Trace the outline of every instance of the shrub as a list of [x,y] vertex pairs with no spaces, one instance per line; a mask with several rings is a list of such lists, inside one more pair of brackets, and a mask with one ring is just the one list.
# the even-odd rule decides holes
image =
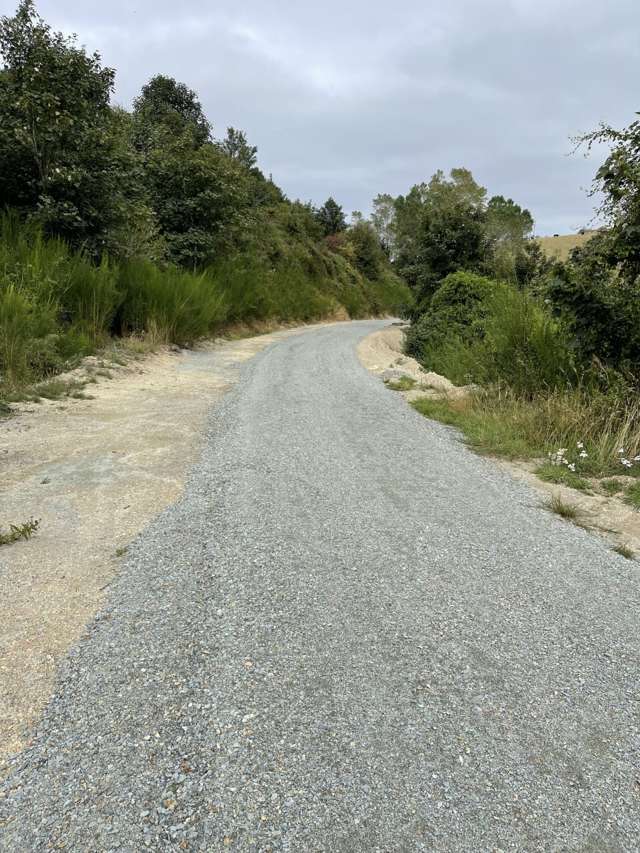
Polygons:
[[572,382],[575,378],[573,355],[567,343],[566,330],[560,320],[554,318],[546,306],[531,295],[504,284],[467,272],[449,275],[433,296],[429,310],[410,331],[406,349],[431,369],[443,374],[458,384],[471,381],[482,383],[504,382],[521,393],[536,393],[542,388],[553,388]]
[[447,341],[459,340],[466,342],[482,334],[482,320],[486,313],[486,303],[491,293],[501,285],[485,277],[469,272],[462,271],[450,274],[442,282],[427,305],[423,307],[425,312],[411,328],[407,336],[406,348],[408,353],[421,361],[428,363],[432,360]]

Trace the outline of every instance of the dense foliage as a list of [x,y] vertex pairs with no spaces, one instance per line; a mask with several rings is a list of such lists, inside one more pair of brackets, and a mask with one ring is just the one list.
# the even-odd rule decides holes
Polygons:
[[32,0],[22,0],[15,15],[0,20],[0,50],[4,63],[0,76],[0,207],[4,212],[0,226],[0,390],[59,370],[71,358],[90,351],[110,334],[149,333],[157,340],[188,342],[216,331],[224,324],[270,320],[310,320],[324,317],[397,312],[412,296],[393,270],[374,229],[363,221],[348,229],[342,208],[331,198],[319,209],[289,199],[257,166],[257,150],[240,130],[230,127],[219,141],[195,92],[168,76],[156,75],[142,89],[130,112],[110,105],[115,71],[104,67],[98,54],[89,55],[72,39],[55,32],[38,16]]

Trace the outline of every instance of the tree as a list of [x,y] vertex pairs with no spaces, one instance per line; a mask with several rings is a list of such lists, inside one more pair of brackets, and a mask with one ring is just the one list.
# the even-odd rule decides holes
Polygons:
[[381,244],[386,253],[392,258],[395,256],[396,236],[396,210],[395,201],[391,195],[387,194],[379,194],[373,201],[373,211],[371,217],[371,222],[378,235]]
[[139,147],[144,150],[160,142],[157,137],[160,133],[164,137],[188,136],[191,140],[193,147],[198,147],[211,140],[211,126],[195,93],[184,84],[164,75],[156,75],[143,87],[140,96],[134,100],[134,112],[137,128],[136,138]]
[[364,220],[359,220],[347,232],[348,241],[353,249],[353,261],[361,273],[366,277],[372,280],[377,279],[386,259],[376,232],[372,225]]
[[49,233],[60,234],[76,244],[87,243],[97,251],[104,247],[108,231],[120,220],[122,209],[122,154],[113,125],[114,118],[109,103],[114,81],[114,70],[102,67],[99,54],[87,55],[73,40],[53,31],[37,14],[32,0],[22,0],[14,17],[3,17],[0,22],[0,49],[4,62],[0,78],[0,197],[4,204],[18,207],[25,213],[39,218]]
[[249,145],[245,133],[232,127],[228,127],[225,139],[220,143],[220,147],[228,156],[237,161],[250,170],[256,166],[257,160],[257,147]]
[[480,271],[485,252],[486,190],[477,184],[467,169],[453,169],[447,179],[442,171],[436,172],[428,183],[415,186],[406,198],[400,197],[396,202],[397,269],[414,288],[420,301],[428,300],[442,280],[450,273],[463,269]]
[[621,131],[604,124],[597,130],[578,139],[578,144],[585,144],[589,151],[594,144],[609,144],[613,149],[596,173],[591,194],[601,193],[604,198],[598,210],[612,230],[612,251],[619,265],[623,281],[634,283],[640,275],[640,120],[636,120]]
[[533,218],[528,210],[522,208],[511,199],[506,199],[502,196],[494,196],[488,202],[486,216],[487,251],[489,255],[486,270],[499,279],[522,285],[526,284],[535,265],[534,261],[535,247],[530,252],[531,236],[534,225]]
[[323,206],[317,210],[316,215],[326,237],[327,236],[339,233],[345,231],[347,226],[345,216],[342,207],[330,196]]

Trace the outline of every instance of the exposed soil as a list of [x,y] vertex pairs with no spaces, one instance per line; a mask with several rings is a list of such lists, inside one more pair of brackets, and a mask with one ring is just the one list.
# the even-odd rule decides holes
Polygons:
[[107,363],[108,375],[92,357],[72,376],[77,379],[92,373],[96,381],[85,389],[92,399],[67,399],[19,405],[17,414],[0,422],[0,527],[34,518],[41,522],[34,538],[0,547],[0,599],[3,603],[0,624],[0,763],[25,745],[30,725],[38,718],[49,697],[59,660],[82,634],[84,627],[97,611],[127,545],[149,521],[180,495],[188,469],[198,455],[207,411],[236,379],[238,365],[283,336],[297,333],[294,329],[233,341],[222,341],[189,351],[163,351],[123,365]]

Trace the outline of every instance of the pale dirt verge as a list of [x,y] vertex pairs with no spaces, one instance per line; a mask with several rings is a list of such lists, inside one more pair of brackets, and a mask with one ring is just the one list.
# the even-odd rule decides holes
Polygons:
[[[493,457],[493,461],[517,479],[524,481],[542,497],[546,505],[555,494],[578,510],[578,523],[600,535],[606,537],[614,546],[621,544],[640,554],[640,513],[627,505],[620,498],[598,494],[589,494],[564,486],[541,481],[533,472],[545,460],[531,461],[509,461]],[[426,396],[433,397],[443,396],[458,398],[468,393],[468,388],[457,387],[444,377],[425,371],[417,361],[403,354],[404,330],[402,326],[392,326],[363,338],[358,348],[358,355],[363,366],[384,380],[391,379],[404,375],[414,379],[419,386],[409,391],[398,391],[409,402]],[[618,480],[631,482],[630,478],[618,476]]]
[[[139,361],[108,365],[112,378],[101,376],[84,390],[94,399],[67,399],[20,406],[18,414],[0,422],[0,525],[18,524],[30,518],[40,519],[40,529],[32,539],[0,548],[0,598],[3,607],[0,623],[0,770],[6,758],[26,745],[29,729],[48,702],[59,661],[79,637],[100,606],[110,582],[118,569],[119,553],[150,520],[180,496],[187,471],[198,455],[207,412],[236,379],[237,367],[277,339],[303,331],[300,327],[238,340],[203,345],[194,350],[174,352],[166,348]],[[96,358],[86,360],[95,367]]]

